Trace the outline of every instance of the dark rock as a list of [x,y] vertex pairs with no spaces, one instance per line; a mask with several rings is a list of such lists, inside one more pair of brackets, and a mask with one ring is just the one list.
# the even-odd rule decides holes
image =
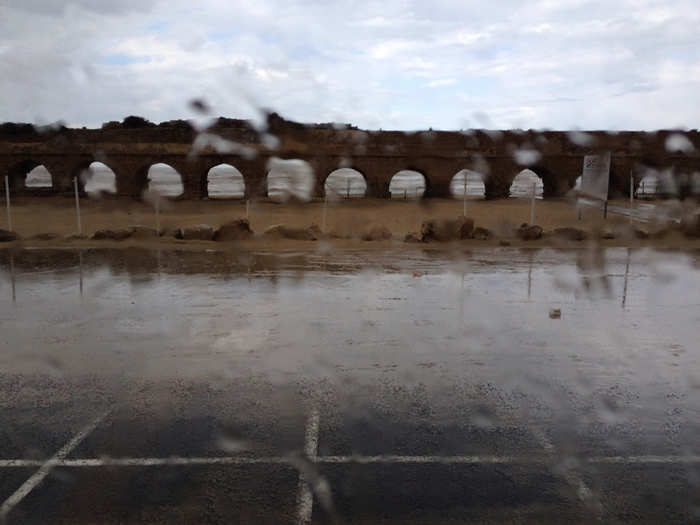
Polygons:
[[688,237],[700,237],[700,211],[695,211],[695,212],[684,215],[681,220],[680,225],[681,232]]
[[350,233],[343,231],[340,232],[336,230],[334,230],[324,235],[327,237],[331,239],[350,239],[353,237]]
[[569,227],[564,227],[560,228],[553,229],[553,234],[557,237],[571,241],[581,241],[586,240],[588,236],[585,231],[577,228]]
[[507,240],[503,239],[499,241],[499,245],[504,247],[511,246],[511,242]]
[[608,240],[615,239],[616,237],[615,233],[612,229],[608,228],[604,228],[600,233],[600,238],[603,239]]
[[19,239],[20,237],[17,233],[12,231],[1,229],[0,230],[0,242],[11,242]]
[[33,240],[39,240],[43,241],[54,240],[58,238],[59,236],[58,234],[49,232],[43,232],[45,233],[40,233],[35,235],[30,238]]
[[422,241],[427,241],[435,239],[435,235],[436,225],[434,221],[426,221],[421,224],[420,237]]
[[371,228],[361,236],[361,239],[365,241],[377,241],[388,240],[392,238],[392,233],[384,226],[375,226]]
[[214,235],[214,241],[226,241],[247,240],[253,235],[253,231],[251,230],[249,222],[247,219],[240,219],[221,225]]
[[160,236],[163,237],[171,237],[178,238],[178,235],[180,235],[180,228],[177,228],[167,227],[165,228],[160,230]]
[[214,231],[212,227],[205,224],[195,226],[180,228],[178,234],[176,234],[176,238],[186,240],[212,240],[214,237]]
[[94,240],[123,240],[129,238],[131,235],[131,231],[122,229],[118,230],[112,230],[107,229],[103,230],[98,230],[90,237]]
[[73,234],[69,234],[65,236],[64,235],[64,240],[70,241],[75,240],[86,240],[88,239],[88,235],[84,234],[79,234],[75,233]]
[[519,239],[527,241],[536,240],[541,238],[543,233],[543,229],[537,225],[530,225],[524,222],[517,231],[516,229],[516,233]]
[[131,232],[131,237],[139,239],[148,239],[157,237],[157,233],[155,228],[148,227],[139,225],[135,225],[130,228]]
[[308,228],[290,228],[283,225],[275,225],[266,229],[262,236],[269,238],[279,238],[297,240],[302,240],[313,241],[318,240],[321,236],[320,229],[314,225]]
[[314,238],[310,240],[315,240],[323,238],[325,236],[324,234],[318,225],[314,224],[312,224],[307,230],[307,231],[309,235],[314,237]]
[[494,234],[489,230],[485,228],[481,227],[476,227],[473,232],[472,238],[476,240],[489,240],[493,238]]
[[633,233],[636,238],[639,239],[648,239],[650,235],[648,230],[642,228],[636,225],[633,229]]
[[665,227],[660,227],[656,229],[655,229],[651,232],[650,233],[650,237],[654,239],[663,239],[667,237],[671,234],[672,230],[671,228]]
[[404,242],[413,243],[423,242],[422,236],[420,233],[416,232],[409,232],[404,238]]
[[465,239],[472,238],[474,227],[474,221],[469,218],[461,217],[455,220],[451,219],[441,220],[429,220],[422,223],[421,228],[422,241],[438,241],[442,242],[460,239]]
[[461,225],[459,229],[459,239],[470,239],[473,237],[474,227],[474,223],[473,219],[469,218],[464,218]]

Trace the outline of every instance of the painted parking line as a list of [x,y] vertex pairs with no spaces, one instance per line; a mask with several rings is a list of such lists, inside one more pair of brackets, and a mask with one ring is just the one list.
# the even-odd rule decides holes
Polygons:
[[[307,478],[303,471],[300,471],[299,480],[297,523],[303,525],[310,523],[313,509],[313,492],[311,486],[313,480]],[[317,460],[319,430],[320,424],[320,414],[317,406],[313,406],[310,411],[307,422],[305,433],[304,453],[307,459],[313,462]]]
[[94,430],[111,411],[111,409],[104,412],[85,427],[79,432],[50,458],[42,463],[38,470],[28,479],[10,496],[6,499],[0,507],[0,520],[4,522],[13,508],[23,500],[33,489],[39,485],[50,472],[55,467],[81,442]]
[[[574,469],[571,465],[562,464],[558,470],[558,474],[576,491],[577,496],[581,501],[590,505],[598,514],[602,514],[604,510],[602,503],[595,493],[590,489],[579,474]],[[556,448],[543,430],[538,427],[533,427],[531,431],[548,455],[553,456],[556,452]]]
[[[182,457],[171,456],[167,457],[94,458],[50,460],[52,467],[80,468],[115,467],[148,467],[171,466],[221,465],[289,464],[293,462],[291,456],[252,457],[248,456]],[[320,464],[482,464],[548,465],[552,463],[552,458],[547,456],[433,456],[377,455],[373,456],[353,455],[344,456],[318,456],[309,461]],[[638,455],[636,456],[608,456],[576,457],[577,461],[588,464],[667,464],[671,465],[700,464],[700,455]],[[49,461],[22,459],[0,460],[0,468],[15,468],[38,467],[45,465]]]

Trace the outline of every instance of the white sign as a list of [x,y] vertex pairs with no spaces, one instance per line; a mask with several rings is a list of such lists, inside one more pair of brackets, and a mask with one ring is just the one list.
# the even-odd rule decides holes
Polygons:
[[611,158],[610,152],[598,155],[588,155],[584,157],[581,187],[579,193],[583,196],[589,197],[605,201],[607,201],[608,197],[609,181]]

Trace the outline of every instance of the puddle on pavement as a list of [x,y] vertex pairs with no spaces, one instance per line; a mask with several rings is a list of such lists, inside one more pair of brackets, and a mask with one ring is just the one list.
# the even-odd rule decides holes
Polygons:
[[[121,250],[0,250],[0,435],[7,444],[0,457],[46,457],[104,406],[113,406],[112,414],[74,450],[75,457],[266,456],[296,457],[309,449],[310,434],[319,455],[318,472],[329,482],[340,515],[376,515],[380,510],[366,497],[366,487],[391,499],[393,514],[453,510],[457,516],[498,512],[506,494],[517,513],[534,500],[549,517],[562,504],[575,501],[576,476],[591,477],[596,498],[609,495],[596,489],[598,476],[613,477],[585,458],[657,455],[671,462],[697,452],[697,417],[700,395],[696,331],[700,317],[698,254],[624,249],[534,250],[500,249],[455,251],[262,253],[225,251]],[[402,455],[397,464],[354,464],[353,456]],[[436,486],[455,486],[456,493],[428,492],[410,482],[434,475]],[[473,465],[420,464],[429,455],[473,459]],[[255,466],[291,473],[285,490],[294,495],[296,463]],[[464,508],[463,489],[484,486],[482,496]],[[237,479],[230,482],[249,496],[268,490]],[[644,514],[656,509],[630,492],[618,501],[633,501]],[[687,491],[695,484],[694,463],[679,477]],[[131,470],[107,470],[119,483],[128,484]],[[69,479],[73,492],[84,488],[82,469]],[[591,510],[584,503],[566,507],[579,518]],[[168,503],[174,510],[183,502],[176,493]],[[490,456],[505,462],[490,466]],[[538,492],[527,492],[537,482]]]
[[[544,373],[585,385],[596,378],[614,376],[642,384],[661,375],[694,382],[697,378],[683,376],[696,361],[695,329],[700,316],[698,257],[692,254],[621,249],[593,251],[585,249],[570,251],[502,249],[455,253],[422,251],[396,255],[389,252],[242,253],[153,250],[26,250],[0,253],[0,288],[3,334],[0,361],[4,370],[84,371],[99,362],[99,371],[151,376],[263,375],[277,382],[299,377],[341,379],[393,375],[410,382],[441,378],[495,376],[508,383],[536,382]],[[548,315],[558,308],[561,319]]]

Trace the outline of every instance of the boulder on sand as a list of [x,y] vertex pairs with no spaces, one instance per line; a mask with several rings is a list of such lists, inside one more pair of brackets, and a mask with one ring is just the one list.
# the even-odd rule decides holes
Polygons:
[[247,240],[254,234],[250,227],[249,221],[246,219],[239,219],[221,225],[215,233],[213,237],[215,241],[226,241]]
[[553,235],[559,238],[571,241],[582,241],[587,239],[588,235],[584,230],[578,228],[570,227],[561,227],[553,230]]
[[543,230],[540,226],[536,225],[531,225],[524,223],[516,230],[516,234],[519,239],[527,241],[536,240],[541,238],[543,234]]
[[600,238],[606,240],[616,239],[616,234],[614,230],[610,227],[609,226],[605,226],[599,233]]
[[386,227],[382,225],[376,225],[372,227],[361,236],[361,239],[365,241],[379,241],[388,240],[392,238],[392,234],[390,230]]
[[474,229],[474,223],[473,219],[465,217],[460,217],[457,219],[433,220],[424,221],[421,226],[421,235],[423,241],[447,241],[472,238]]
[[476,227],[472,234],[472,238],[476,240],[489,240],[493,238],[494,234],[489,230],[485,228],[481,227]]
[[157,233],[155,228],[139,225],[135,225],[130,228],[131,232],[131,237],[138,239],[149,239],[157,237]]
[[1,229],[0,230],[0,242],[9,242],[17,240],[21,237],[15,232],[7,230]]
[[320,229],[317,225],[312,224],[309,228],[290,228],[284,225],[274,225],[268,228],[264,231],[263,236],[267,238],[274,238],[300,240],[315,241],[322,237],[322,233]]
[[179,239],[188,240],[212,240],[214,237],[214,229],[210,226],[205,224],[201,224],[196,226],[180,228],[175,237]]
[[39,233],[32,236],[30,239],[35,240],[45,241],[54,240],[60,237],[57,233],[47,232],[42,232],[44,233]]
[[131,235],[131,231],[124,229],[112,230],[108,229],[104,229],[95,231],[91,238],[94,240],[123,240],[129,238]]
[[637,226],[636,225],[633,229],[633,233],[636,238],[642,240],[647,239],[651,236],[648,230],[644,228]]
[[423,242],[421,233],[416,232],[409,232],[404,238],[404,242],[412,243]]
[[700,237],[700,209],[690,213],[685,214],[682,218],[680,224],[680,228],[682,233],[687,237]]
[[473,219],[467,217],[462,220],[461,225],[459,229],[459,239],[469,239],[473,238],[474,227],[474,223]]

